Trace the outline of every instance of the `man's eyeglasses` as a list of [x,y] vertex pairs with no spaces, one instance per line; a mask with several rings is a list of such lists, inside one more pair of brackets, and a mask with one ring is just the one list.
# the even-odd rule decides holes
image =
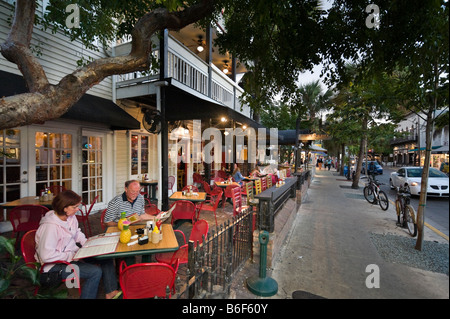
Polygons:
[[136,195],[140,193],[140,191],[132,191],[128,189],[127,188],[127,193],[131,194],[132,195]]

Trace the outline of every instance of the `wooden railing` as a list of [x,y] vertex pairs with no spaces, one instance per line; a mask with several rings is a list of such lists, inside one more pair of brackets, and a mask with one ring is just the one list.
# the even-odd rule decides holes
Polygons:
[[[214,100],[241,113],[247,117],[251,117],[251,108],[247,105],[241,105],[239,98],[243,93],[243,89],[229,78],[215,66],[211,64],[211,78],[209,78],[209,68],[208,64],[191,51],[185,47],[173,37],[169,36],[167,55],[167,76],[198,93]],[[134,88],[138,85],[150,83],[159,79],[159,71],[150,71],[144,72],[134,72],[115,76],[115,87],[122,90],[127,87]],[[127,52],[128,43],[124,43],[117,47],[116,51],[123,54]],[[160,52],[159,47],[155,47],[152,53],[154,59],[158,60]],[[211,85],[211,92],[209,92],[209,85]],[[142,92],[150,92],[147,89]]]

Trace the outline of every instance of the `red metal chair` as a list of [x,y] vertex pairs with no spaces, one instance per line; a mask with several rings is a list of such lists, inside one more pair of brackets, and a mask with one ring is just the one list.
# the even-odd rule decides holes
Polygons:
[[[119,281],[123,294],[123,299],[142,299],[158,297],[159,298],[169,298],[171,294],[175,294],[175,284],[176,272],[170,265],[163,263],[141,263],[128,266],[123,260],[120,265]],[[169,290],[167,294],[167,289]]]
[[261,180],[261,191],[265,191],[267,188],[267,181],[266,177],[263,177],[259,180]]
[[272,177],[272,185],[276,185],[276,184],[278,180],[278,176],[276,174],[272,174],[271,179]]
[[217,172],[217,176],[224,179],[224,180],[228,179],[228,176],[226,172],[222,170],[220,170]]
[[[26,233],[23,237],[21,241],[21,249],[23,258],[28,267],[36,269],[39,264],[35,258],[35,247],[36,245],[35,240],[36,230],[31,230]],[[81,294],[81,290],[80,281],[76,271],[73,265],[65,261],[55,261],[50,264],[62,263],[68,265],[71,269],[75,277],[73,277],[76,281],[80,296]],[[39,289],[39,286],[36,286],[34,294],[36,295]],[[40,267],[40,273],[42,273],[44,268],[45,264]],[[61,283],[67,280],[72,280],[72,278],[71,277],[62,280]]]
[[186,200],[179,200],[172,204],[171,208],[175,205],[176,205],[174,209],[172,211],[172,226],[176,220],[185,219],[190,219],[193,225],[195,219],[196,207],[194,203],[190,201]]
[[142,186],[140,190],[140,194],[145,198],[147,198],[148,197],[147,186]]
[[234,188],[230,191],[232,192],[233,210],[233,216],[235,216],[241,213],[242,210],[247,207],[242,205],[242,198],[240,190],[240,188]]
[[[82,223],[84,228],[85,233],[90,237],[91,235],[91,229],[89,221],[89,215],[91,212],[93,207],[99,196],[98,194],[94,199],[88,209],[86,204],[82,203],[82,210],[80,207],[79,211],[82,215],[78,214],[76,216],[78,221]],[[87,223],[88,229],[86,226]]]
[[218,227],[216,212],[217,208],[222,197],[223,191],[219,188],[215,188],[211,193],[210,195],[210,199],[208,199],[204,202],[202,202],[198,210],[197,216],[197,220],[199,220],[201,211],[210,211],[214,212],[215,219],[216,223],[216,227]]
[[18,248],[20,241],[20,232],[27,232],[31,230],[36,230],[39,226],[40,220],[49,210],[47,207],[39,205],[21,205],[11,209],[9,213],[9,218],[13,228],[12,236],[14,237],[14,234],[16,234],[16,242],[15,244]]
[[222,206],[223,208],[225,205],[226,199],[228,198],[232,198],[232,194],[231,190],[235,188],[239,188],[239,191],[241,191],[240,186],[235,184],[230,184],[232,185],[228,185],[225,189],[225,199]]
[[224,178],[220,177],[216,176],[218,177],[214,177],[214,182],[221,182],[225,181]]
[[197,189],[199,188],[193,185],[187,185],[183,187],[182,190],[183,191],[189,191],[189,188],[190,186],[193,192],[198,192],[199,190]]
[[147,202],[145,206],[145,213],[146,213],[150,215],[156,215],[160,213],[160,211],[157,206],[157,205],[151,203],[149,199],[147,198],[145,198],[146,202]]
[[173,195],[174,192],[173,187],[175,184],[175,177],[173,176],[169,176],[168,179],[168,191],[171,191]]
[[201,175],[197,173],[193,173],[193,181],[194,185],[197,185],[195,186],[200,187],[202,185],[203,179]]
[[[161,263],[164,263],[170,265],[175,265],[175,272],[177,272],[179,265],[188,263],[188,246],[185,235],[182,231],[178,230],[173,230],[182,234],[184,241],[184,245],[180,246],[178,250],[172,253],[160,253],[155,255],[156,260]],[[207,236],[209,228],[207,221],[203,220],[199,220],[193,225],[191,233],[189,237],[189,241],[194,241],[194,247],[203,242],[203,238]]]
[[104,220],[107,209],[104,209],[101,214],[100,220],[101,226],[103,230],[107,228],[105,223]]
[[202,185],[204,190],[207,194],[209,197],[210,195],[212,190],[210,186],[206,181],[202,181]]

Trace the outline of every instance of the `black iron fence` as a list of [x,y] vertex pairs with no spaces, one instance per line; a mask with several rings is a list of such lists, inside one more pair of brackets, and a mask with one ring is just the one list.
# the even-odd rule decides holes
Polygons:
[[202,244],[196,244],[190,240],[188,249],[189,254],[187,267],[180,267],[180,270],[186,272],[177,279],[177,285],[176,294],[171,298],[196,298],[200,299],[209,298],[226,298],[229,296],[232,279],[234,274],[240,270],[251,255],[252,251],[252,246],[254,222],[253,210],[249,209],[244,209],[241,213],[218,227],[218,229],[213,229],[204,240]]

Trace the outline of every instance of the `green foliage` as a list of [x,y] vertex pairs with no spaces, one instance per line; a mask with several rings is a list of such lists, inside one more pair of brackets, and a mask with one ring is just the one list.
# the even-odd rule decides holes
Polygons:
[[[83,45],[92,50],[99,50],[96,44],[97,40],[105,47],[108,47],[110,42],[122,37],[130,35],[137,21],[147,13],[159,7],[164,7],[173,12],[183,6],[189,5],[193,1],[169,0],[156,0],[152,1],[132,0],[50,0],[47,7],[47,11],[42,20],[35,21],[42,23],[43,27],[51,29],[54,32],[61,30],[70,37],[71,41],[76,39],[82,41]],[[80,10],[80,28],[68,28],[66,25],[66,19],[69,14],[65,11],[68,4],[77,4]]]
[[321,12],[318,8],[318,2],[310,0],[300,1],[291,0],[279,1],[256,0],[220,2],[225,12],[225,33],[219,35],[215,43],[224,50],[228,50],[233,56],[246,63],[246,67],[249,71],[244,77],[245,100],[254,109],[258,111],[269,105],[272,99],[282,92],[287,95],[292,94],[296,89],[296,81],[301,71],[311,68],[320,62],[318,51],[320,43],[317,35],[320,31],[319,18]]
[[15,239],[9,239],[3,236],[0,236],[0,299],[8,298],[13,299],[30,299],[34,298],[41,299],[47,298],[58,299],[63,299],[67,298],[67,289],[60,290],[54,289],[42,291],[42,288],[39,294],[34,295],[35,286],[40,285],[39,263],[35,263],[31,265],[37,267],[30,267],[30,265],[25,263],[24,262],[21,256],[16,254],[15,245]]
[[16,282],[22,278],[28,281],[29,284],[34,285],[39,284],[39,272],[34,268],[32,268],[23,263],[21,256],[16,255],[14,244],[16,239],[8,239],[0,235],[0,298],[32,298],[32,291],[30,291],[29,286],[21,285]]
[[397,134],[395,133],[396,125],[392,123],[379,123],[378,125],[371,127],[368,133],[368,149],[373,149],[375,154],[380,154],[387,155],[392,153],[392,147],[390,141],[395,138]]
[[390,141],[394,136],[394,130],[397,123],[401,120],[404,113],[403,109],[398,106],[394,91],[398,81],[398,77],[390,76],[384,73],[370,79],[358,77],[359,69],[353,65],[347,65],[347,78],[349,83],[340,85],[338,93],[333,100],[333,111],[327,118],[327,133],[339,144],[343,144],[351,146],[359,147],[361,139],[367,139],[369,147],[375,149],[377,153],[390,153]]
[[261,111],[261,123],[266,127],[273,128],[277,128],[280,130],[295,129],[297,116],[296,113],[291,112],[290,108],[287,104],[281,103],[280,104],[267,106],[267,108]]
[[[324,43],[329,44],[323,47],[323,54],[327,68],[326,72],[330,81],[347,81],[345,61],[350,61],[361,66],[358,72],[358,77],[369,77],[386,72],[391,73],[400,67],[400,69],[411,64],[422,64],[424,68],[431,65],[417,55],[419,49],[435,48],[436,52],[448,50],[448,26],[448,0],[431,0],[427,1],[417,0],[380,0],[375,2],[380,11],[380,24],[378,29],[367,27],[365,23],[368,15],[365,10],[369,2],[363,1],[341,0],[335,0],[328,16],[324,17],[322,27],[327,31],[324,35]],[[445,17],[446,21],[442,25],[440,17]]]

